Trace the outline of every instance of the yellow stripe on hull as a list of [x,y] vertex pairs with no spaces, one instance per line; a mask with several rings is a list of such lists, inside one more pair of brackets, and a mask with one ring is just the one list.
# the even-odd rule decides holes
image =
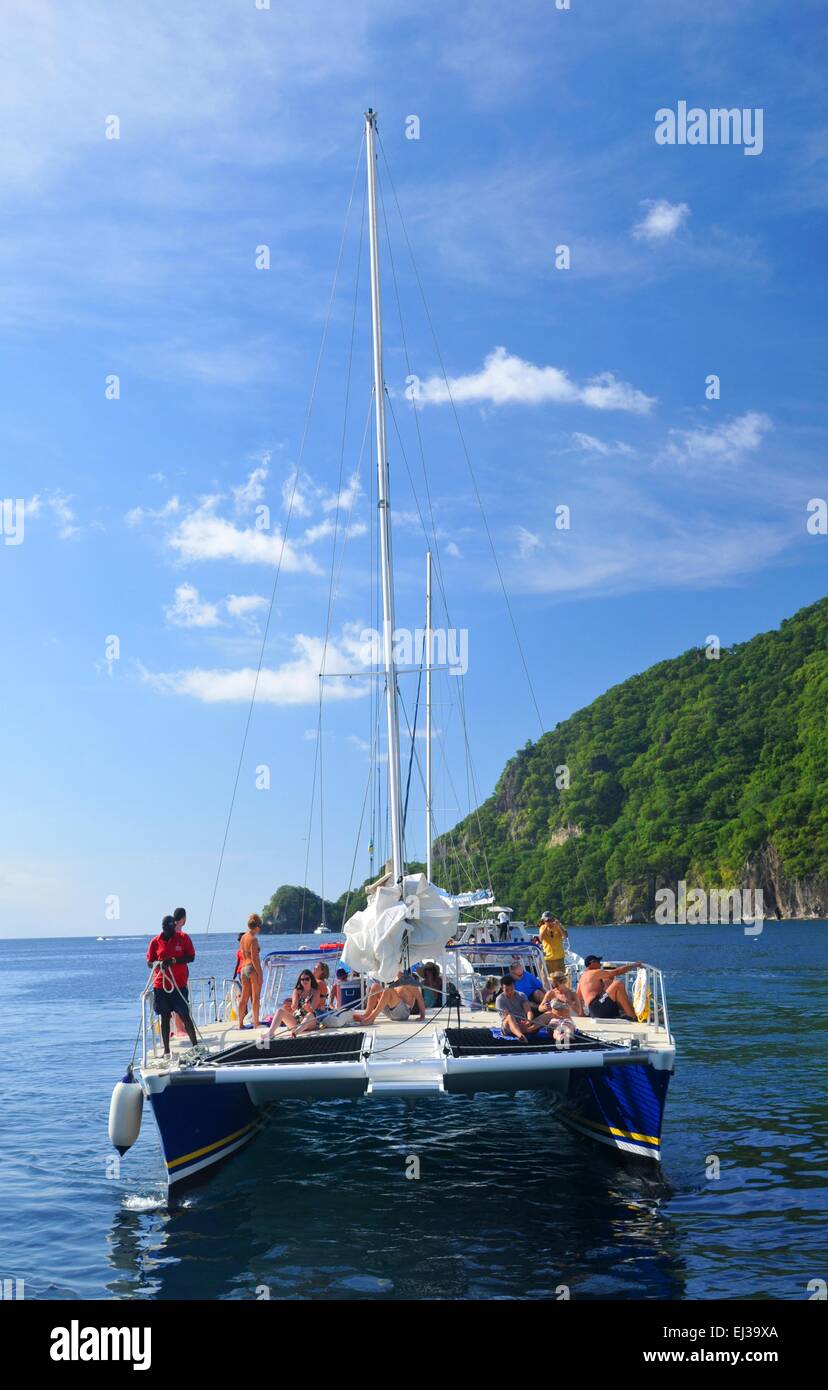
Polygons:
[[192,1152],[165,1164],[169,1170],[202,1157],[244,1135],[254,1128],[258,1122],[254,1121],[238,1130],[198,1150]]
[[580,1115],[573,1114],[572,1118],[581,1124],[614,1136],[640,1142],[646,1142],[660,1147],[660,1138],[653,1136],[649,1136],[633,1132],[625,1131],[619,1128],[609,1127],[585,1118]]

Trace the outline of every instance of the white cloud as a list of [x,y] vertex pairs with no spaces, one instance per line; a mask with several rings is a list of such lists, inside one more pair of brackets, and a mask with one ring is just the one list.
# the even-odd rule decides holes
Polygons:
[[[525,404],[536,405],[551,403],[565,404],[580,403],[599,410],[619,410],[639,414],[647,414],[656,400],[607,372],[596,376],[581,386],[572,381],[565,371],[552,366],[540,367],[509,353],[505,347],[497,346],[486,358],[480,372],[449,379],[450,394],[455,403]],[[449,401],[449,391],[442,376],[434,376],[421,383],[418,404],[441,404]]]
[[141,524],[146,520],[164,520],[177,514],[180,509],[180,503],[178,497],[173,496],[161,508],[155,509],[136,506],[127,513],[125,519],[128,526],[135,527]]
[[461,552],[457,544],[453,541],[449,541],[444,547],[444,554],[453,558],[462,558]]
[[313,544],[322,539],[326,538],[334,533],[334,525],[332,521],[325,520],[307,528],[303,534],[302,540],[307,544]]
[[193,561],[218,560],[231,560],[244,564],[263,564],[275,567],[280,564],[285,573],[321,573],[314,559],[277,534],[250,527],[241,527],[217,515],[214,509],[219,499],[209,498],[186,516],[169,535],[169,544],[183,559]]
[[736,464],[747,454],[757,449],[765,436],[773,427],[771,419],[762,412],[750,411],[711,428],[702,426],[688,430],[670,430],[670,440],[661,454],[660,459],[687,465]]
[[672,204],[665,200],[644,200],[641,205],[648,209],[644,218],[633,227],[632,234],[635,239],[651,242],[663,242],[673,237],[690,215],[690,206],[685,203]]
[[191,583],[184,583],[176,588],[174,603],[164,609],[168,622],[175,626],[190,627],[214,627],[222,624],[217,605],[213,603],[202,601],[198,591]]
[[[646,525],[621,537],[608,510],[592,517],[582,534],[556,532],[544,552],[544,565],[527,563],[523,573],[512,573],[512,589],[520,583],[526,592],[579,596],[620,595],[652,589],[701,589],[731,583],[764,567],[788,548],[794,532],[783,520],[777,523],[744,519],[729,525],[683,513],[672,515],[658,508]],[[632,498],[617,498],[616,512],[632,504]]]
[[226,600],[226,607],[229,614],[243,622],[249,621],[252,615],[268,605],[268,600],[260,595],[241,595],[229,594]]
[[293,470],[284,481],[281,491],[283,507],[286,511],[292,509],[293,513],[301,518],[311,515],[312,505],[306,492],[311,486],[309,481],[299,476],[298,470]]
[[[282,705],[317,704],[319,696],[319,675],[324,659],[325,669],[337,673],[365,668],[370,658],[370,648],[360,641],[358,625],[350,625],[343,630],[338,642],[328,642],[327,653],[322,639],[299,634],[293,640],[294,657],[275,668],[262,668],[255,697],[261,702]],[[169,673],[154,673],[139,667],[143,680],[162,693],[191,697],[208,704],[249,701],[253,693],[256,673],[251,667],[234,670],[196,668]],[[360,698],[368,693],[369,681],[358,678],[351,680],[334,675],[325,680],[325,699],[343,700]]]
[[248,629],[255,627],[254,615],[267,606],[268,600],[263,596],[254,594],[244,595],[229,594],[225,599],[210,601],[202,599],[198,589],[192,583],[186,582],[176,587],[174,602],[164,609],[167,620],[171,625],[192,628],[211,628],[225,625],[221,613],[223,609],[227,616],[239,622]]
[[68,505],[72,498],[57,489],[43,494],[36,494],[25,503],[24,516],[26,520],[34,519],[43,514],[44,510],[49,510],[58,525],[60,538],[66,540],[78,535],[80,531],[75,511]]
[[542,543],[540,539],[536,534],[521,526],[516,527],[517,549],[519,557],[523,559],[528,558]]
[[264,484],[269,474],[268,465],[264,462],[250,473],[246,482],[238,487],[232,489],[235,507],[237,512],[249,510],[264,498]]
[[609,443],[587,434],[579,432],[574,432],[572,437],[579,449],[584,451],[597,453],[605,457],[615,455],[630,455],[634,452],[630,446],[620,441]]
[[346,485],[338,494],[332,493],[322,499],[323,510],[330,511],[338,509],[349,513],[360,494],[359,474],[354,473]]

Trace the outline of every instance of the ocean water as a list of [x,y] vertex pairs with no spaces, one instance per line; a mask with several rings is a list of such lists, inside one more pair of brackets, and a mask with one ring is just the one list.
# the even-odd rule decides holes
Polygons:
[[[160,1149],[149,1106],[139,1140],[112,1177],[107,1121],[110,1092],[131,1056],[139,1020],[137,999],[146,977],[143,939],[0,940],[0,1277],[24,1280],[27,1299],[215,1299],[288,1298],[395,1299],[554,1298],[564,1285],[573,1299],[807,1299],[809,1280],[826,1277],[824,1232],[828,1215],[825,1082],[827,923],[769,923],[756,939],[735,927],[580,928],[571,934],[575,950],[654,962],[664,970],[678,1059],[667,1103],[661,1172],[631,1168],[559,1126],[542,1095],[426,1101],[408,1110],[401,1102],[284,1103],[264,1133],[199,1188],[168,1208]],[[195,935],[197,974],[231,974],[236,937]],[[406,1178],[410,1154],[420,1158],[420,1179]]]

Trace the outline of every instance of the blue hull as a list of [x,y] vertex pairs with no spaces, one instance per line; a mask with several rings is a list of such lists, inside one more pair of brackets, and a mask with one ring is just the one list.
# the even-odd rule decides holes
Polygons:
[[261,1128],[266,1111],[252,1103],[245,1084],[216,1086],[176,1085],[149,1096],[161,1140],[169,1185],[179,1191],[203,1180],[212,1170],[251,1140]]
[[646,1062],[637,1065],[630,1065],[593,1072],[575,1071],[570,1075],[568,1092],[558,1113],[569,1126],[581,1134],[619,1151],[660,1162],[661,1133],[668,1086],[672,1072],[655,1069]]

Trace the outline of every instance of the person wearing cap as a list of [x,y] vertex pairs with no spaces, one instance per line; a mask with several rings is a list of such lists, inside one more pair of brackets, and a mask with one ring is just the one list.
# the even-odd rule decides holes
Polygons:
[[539,923],[538,933],[546,964],[550,975],[565,971],[565,952],[567,941],[567,934],[561,922],[551,912],[547,911],[542,916]]
[[627,971],[641,967],[641,962],[630,963],[615,967],[603,967],[601,955],[590,954],[585,957],[584,970],[578,984],[577,993],[589,1017],[597,1019],[616,1019],[625,1017],[632,1021],[637,1021],[637,1016],[621,978]]

